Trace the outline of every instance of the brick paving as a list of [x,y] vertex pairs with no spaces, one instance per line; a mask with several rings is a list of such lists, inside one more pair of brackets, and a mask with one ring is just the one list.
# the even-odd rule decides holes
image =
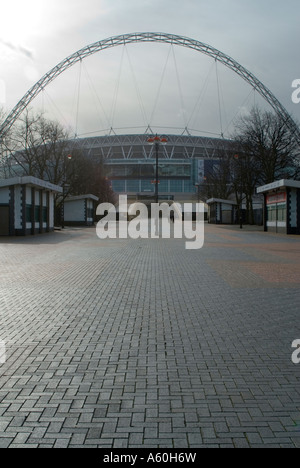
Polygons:
[[94,229],[73,229],[33,238],[0,240],[0,339],[6,342],[7,360],[0,367],[0,448],[38,447],[179,448],[223,447],[300,447],[300,367],[291,362],[292,342],[300,337],[299,305],[300,238],[206,225],[205,246],[199,251],[185,251],[183,240],[98,240]]

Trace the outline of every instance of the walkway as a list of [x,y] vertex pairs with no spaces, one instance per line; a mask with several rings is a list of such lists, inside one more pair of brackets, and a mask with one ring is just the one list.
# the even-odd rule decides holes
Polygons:
[[300,447],[300,367],[291,362],[292,342],[300,337],[299,307],[300,303],[300,239],[258,232],[250,232],[207,226],[204,248],[198,251],[185,251],[183,240],[98,240],[93,229],[72,230],[31,238],[0,241],[0,338],[6,342],[7,360],[0,368],[0,447],[141,447],[160,448],[239,447]]

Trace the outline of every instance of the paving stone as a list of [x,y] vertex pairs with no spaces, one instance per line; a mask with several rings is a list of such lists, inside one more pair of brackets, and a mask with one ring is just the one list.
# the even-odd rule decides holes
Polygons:
[[206,226],[205,245],[200,251],[186,251],[182,239],[99,241],[94,229],[70,229],[52,234],[22,239],[0,240],[0,339],[6,341],[7,361],[0,368],[0,447],[99,447],[112,448],[141,447],[148,448],[245,447],[300,447],[300,369],[291,362],[292,342],[300,337],[299,307],[300,251],[299,238],[218,226]]

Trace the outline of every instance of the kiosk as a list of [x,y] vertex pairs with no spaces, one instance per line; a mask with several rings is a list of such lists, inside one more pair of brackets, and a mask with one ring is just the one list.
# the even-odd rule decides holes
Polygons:
[[86,195],[74,196],[67,197],[64,203],[64,219],[65,225],[70,226],[92,226],[95,221],[95,206],[97,201],[98,203],[99,198],[91,194]]
[[212,224],[235,224],[237,221],[237,213],[238,207],[236,202],[230,200],[226,200],[214,198],[212,198],[206,201],[208,208],[208,222]]
[[300,181],[285,179],[283,179],[266,185],[262,186],[257,189],[257,194],[264,194],[264,231],[288,234],[300,234]]
[[54,215],[55,195],[63,192],[62,188],[45,181],[29,176],[25,177],[20,177],[0,180],[0,236],[21,236],[39,234],[52,231],[54,230]]

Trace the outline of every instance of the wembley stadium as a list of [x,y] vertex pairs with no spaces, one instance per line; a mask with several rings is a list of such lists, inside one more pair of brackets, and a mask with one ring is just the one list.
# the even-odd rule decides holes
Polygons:
[[[111,182],[113,191],[117,194],[126,194],[129,198],[134,199],[151,197],[155,190],[156,164],[156,149],[148,143],[149,135],[144,134],[134,135],[113,135],[78,139],[73,141],[74,146],[83,151],[86,156],[93,157],[101,157],[104,163],[106,176]],[[159,197],[166,200],[171,199],[181,202],[194,201],[199,185],[203,184],[205,177],[219,161],[219,150],[229,144],[228,140],[198,136],[184,135],[164,135],[167,144],[159,146]]]
[[[186,37],[166,33],[146,32],[115,36],[88,45],[67,57],[50,70],[34,84],[0,124],[0,143],[24,111],[39,96],[42,100],[43,114],[46,100],[60,117],[69,116],[65,121],[69,123],[75,139],[70,141],[70,147],[79,147],[87,155],[101,156],[105,166],[107,178],[111,181],[113,191],[117,194],[126,194],[134,199],[153,195],[158,184],[160,197],[178,201],[193,200],[205,178],[219,161],[219,150],[230,143],[223,136],[231,135],[231,125],[241,112],[259,104],[258,97],[282,118],[287,128],[300,140],[299,126],[271,91],[252,73],[231,57],[209,45]],[[166,44],[171,47],[165,60],[161,60],[162,70],[157,70],[150,87],[146,86],[146,91],[142,94],[132,61],[124,45],[141,44]],[[210,67],[204,67],[205,73],[188,94],[193,98],[185,102],[173,46],[178,46],[187,53],[196,51],[212,61]],[[123,47],[119,65],[99,89],[93,81],[86,66],[87,59],[114,47]],[[235,80],[242,80],[247,89],[247,94],[242,87],[230,107],[230,119],[225,111],[224,93],[221,87],[223,75],[219,73],[219,63],[223,71],[233,71]],[[74,75],[65,75],[69,89],[74,78],[76,84],[71,110],[69,100],[64,101],[65,89],[62,85],[63,95],[56,88],[55,99],[45,90],[53,91],[53,82],[73,67]],[[167,140],[166,145],[159,148],[158,165],[156,148],[147,143],[155,122],[160,122],[160,131],[177,131],[179,127],[184,129],[182,134],[159,135]],[[115,134],[122,128],[127,132],[131,128],[129,115],[136,115],[140,106],[139,134]],[[122,70],[127,78],[123,94],[129,93],[125,104],[117,106]],[[147,70],[148,56],[143,53],[139,57],[147,62],[135,64],[140,68]],[[209,82],[213,86],[207,96],[209,104],[202,106]],[[161,88],[168,68],[169,86]],[[199,135],[205,128],[210,128],[209,137]],[[129,60],[123,71],[124,50]],[[91,137],[92,134],[100,134],[108,129],[108,135]],[[230,74],[230,89],[236,90]],[[159,98],[165,94],[167,99],[161,103]],[[170,83],[174,84],[172,92],[168,94]],[[103,105],[102,98],[106,96],[110,97]],[[85,78],[85,86],[81,86],[81,78]],[[101,122],[101,127],[94,127],[95,123]],[[149,100],[149,89],[154,90]],[[216,74],[216,79],[212,80],[212,74]],[[175,100],[176,87],[178,96]],[[173,118],[177,111],[177,119]],[[159,165],[158,177],[156,171]]]

